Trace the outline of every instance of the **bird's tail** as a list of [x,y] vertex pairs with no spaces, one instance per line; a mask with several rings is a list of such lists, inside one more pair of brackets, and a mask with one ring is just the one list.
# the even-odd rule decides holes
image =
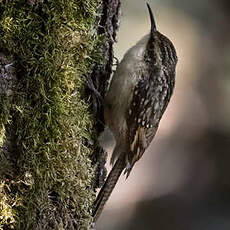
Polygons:
[[95,224],[100,215],[103,209],[113,190],[122,172],[125,167],[125,160],[124,155],[121,155],[117,160],[115,164],[109,174],[105,182],[98,195],[94,204],[94,211],[93,215],[94,219],[93,221]]

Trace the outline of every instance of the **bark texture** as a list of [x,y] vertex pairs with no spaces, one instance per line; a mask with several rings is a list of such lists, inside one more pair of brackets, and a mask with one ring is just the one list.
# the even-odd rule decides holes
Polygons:
[[87,87],[85,77],[92,78],[95,88],[104,96],[107,81],[112,71],[113,55],[113,44],[116,38],[120,4],[119,0],[82,0],[78,1],[74,0],[67,1],[55,0],[48,1],[44,0],[2,0],[0,4],[0,144],[0,229],[40,229],[45,230],[52,229],[87,229],[91,220],[93,203],[95,198],[95,189],[99,184],[99,174],[104,171],[105,156],[103,160],[96,152],[103,153],[97,143],[97,135],[103,128],[103,110],[102,105]]

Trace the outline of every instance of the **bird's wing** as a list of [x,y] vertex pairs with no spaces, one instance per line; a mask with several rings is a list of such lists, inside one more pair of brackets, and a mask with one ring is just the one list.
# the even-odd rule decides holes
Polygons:
[[155,135],[161,118],[166,108],[172,93],[171,87],[169,85],[170,83],[164,81],[171,78],[163,77],[158,72],[159,77],[156,77],[156,73],[154,73],[154,76],[146,77],[143,76],[138,82],[135,87],[133,97],[126,115],[127,129],[127,135],[129,146],[129,148],[126,160],[126,172],[128,176],[135,162],[139,160],[142,156],[146,148],[148,147]]

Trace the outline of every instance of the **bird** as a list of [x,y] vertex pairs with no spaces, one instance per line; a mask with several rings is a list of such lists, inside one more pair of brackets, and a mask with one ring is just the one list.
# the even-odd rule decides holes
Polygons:
[[162,116],[165,111],[173,92],[175,83],[176,66],[178,60],[175,48],[172,42],[164,35],[157,30],[153,13],[149,4],[147,3],[150,18],[151,26],[150,32],[142,38],[132,47],[126,52],[122,60],[118,65],[110,84],[109,89],[104,98],[104,113],[105,123],[111,131],[116,141],[116,145],[113,151],[111,159],[112,168],[94,203],[93,216],[94,223],[97,221],[119,178],[122,172],[128,177],[135,164],[142,156],[155,136]]

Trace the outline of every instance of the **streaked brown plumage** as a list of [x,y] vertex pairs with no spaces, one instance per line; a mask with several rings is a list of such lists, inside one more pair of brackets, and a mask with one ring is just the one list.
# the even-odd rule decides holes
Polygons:
[[108,92],[105,99],[105,121],[115,137],[116,145],[112,155],[111,163],[113,164],[116,161],[109,175],[96,200],[94,208],[94,223],[98,219],[108,198],[113,190],[120,175],[125,168],[126,177],[128,177],[134,165],[142,156],[156,134],[160,120],[170,100],[173,91],[175,80],[175,70],[177,62],[177,57],[175,49],[171,41],[166,37],[156,30],[154,18],[151,9],[147,3],[151,20],[151,30],[149,34],[145,36],[134,46],[128,50],[121,62],[118,66],[113,78]]

